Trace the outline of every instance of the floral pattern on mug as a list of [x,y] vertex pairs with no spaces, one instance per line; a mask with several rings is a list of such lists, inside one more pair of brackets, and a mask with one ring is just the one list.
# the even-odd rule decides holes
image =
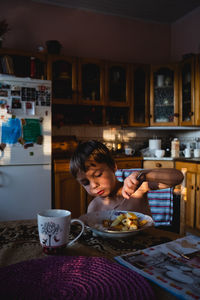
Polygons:
[[[57,233],[62,231],[62,230],[59,225],[60,224],[56,224],[53,222],[46,222],[43,224],[41,224],[42,229],[41,232],[47,235],[48,235],[48,239],[44,239],[43,242],[43,244],[50,247],[51,247],[51,241],[52,237],[54,237],[54,241],[56,242],[60,241],[59,240],[56,236]],[[47,241],[48,241],[48,245],[47,245]]]

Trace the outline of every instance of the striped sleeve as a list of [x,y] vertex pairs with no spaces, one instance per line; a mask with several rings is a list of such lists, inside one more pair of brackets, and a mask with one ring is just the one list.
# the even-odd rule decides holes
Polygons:
[[[149,191],[147,195],[150,208],[151,209],[152,217],[155,223],[155,226],[159,226],[162,225],[166,226],[171,225],[173,216],[173,188],[168,188],[166,189]],[[122,182],[123,182],[125,178],[129,176],[132,173],[137,171],[141,171],[143,169],[118,169],[115,174],[118,180]]]

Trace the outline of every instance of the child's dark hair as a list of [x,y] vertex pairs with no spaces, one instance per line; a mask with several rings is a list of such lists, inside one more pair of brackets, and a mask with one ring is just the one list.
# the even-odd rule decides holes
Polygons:
[[70,171],[72,175],[76,178],[77,174],[80,170],[86,172],[86,168],[85,163],[88,159],[92,159],[98,163],[105,163],[112,169],[116,168],[115,167],[115,162],[111,155],[111,154],[108,148],[102,143],[98,141],[94,140],[88,140],[90,141],[80,143],[77,147],[70,160]]

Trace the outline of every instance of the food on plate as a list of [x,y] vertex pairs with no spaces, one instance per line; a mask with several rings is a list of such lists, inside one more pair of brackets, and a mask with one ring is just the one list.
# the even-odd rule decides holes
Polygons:
[[137,230],[144,226],[148,221],[144,219],[140,221],[136,214],[129,212],[126,213],[122,213],[113,220],[109,220],[107,219],[103,220],[103,227],[104,227],[109,230],[118,231],[122,231]]

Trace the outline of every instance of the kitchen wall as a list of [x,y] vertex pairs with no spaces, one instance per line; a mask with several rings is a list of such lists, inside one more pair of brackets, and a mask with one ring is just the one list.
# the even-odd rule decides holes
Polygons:
[[4,43],[4,47],[36,51],[38,45],[45,45],[45,41],[52,39],[59,40],[63,46],[62,53],[66,55],[101,58],[106,59],[124,61],[150,63],[159,63],[171,61],[179,61],[184,53],[200,53],[200,7],[171,25],[152,22],[147,22],[86,11],[38,3],[31,0],[9,0],[0,2],[1,19],[6,18],[10,25],[12,30],[7,34]]
[[172,60],[177,61],[181,60],[183,54],[190,53],[200,53],[200,8],[198,8],[184,17],[180,19],[171,26],[171,54]]
[[169,24],[159,24],[146,22],[102,14],[95,13],[87,11],[72,9],[34,2],[30,0],[7,0],[0,3],[1,18],[7,18],[12,30],[8,33],[4,42],[4,47],[8,47],[31,50],[36,50],[38,45],[45,45],[45,41],[53,39],[59,40],[63,46],[62,53],[66,55],[85,57],[93,57],[111,60],[150,63],[156,63],[165,62],[170,59],[170,40],[171,30]]
[[[3,46],[5,47],[36,51],[38,45],[45,46],[45,41],[52,39],[59,40],[62,45],[62,54],[71,56],[92,57],[118,61],[136,62],[145,63],[165,63],[171,61],[179,61],[184,53],[196,53],[200,52],[200,8],[194,11],[178,21],[171,25],[151,22],[146,22],[102,14],[38,3],[30,0],[7,0],[0,3],[1,18],[6,18],[11,27],[11,31],[6,36]],[[167,141],[167,137],[176,136],[180,138],[184,141],[189,140],[193,141],[195,137],[200,136],[200,131],[188,129],[188,130],[151,130],[130,128],[123,131],[123,137],[128,136],[139,147],[144,147],[148,139],[154,136],[161,137]],[[79,139],[84,139],[93,138],[104,139],[106,131],[113,131],[113,128],[83,127],[69,127],[53,128],[53,135],[71,135],[75,134]],[[114,129],[120,132],[121,128]]]

